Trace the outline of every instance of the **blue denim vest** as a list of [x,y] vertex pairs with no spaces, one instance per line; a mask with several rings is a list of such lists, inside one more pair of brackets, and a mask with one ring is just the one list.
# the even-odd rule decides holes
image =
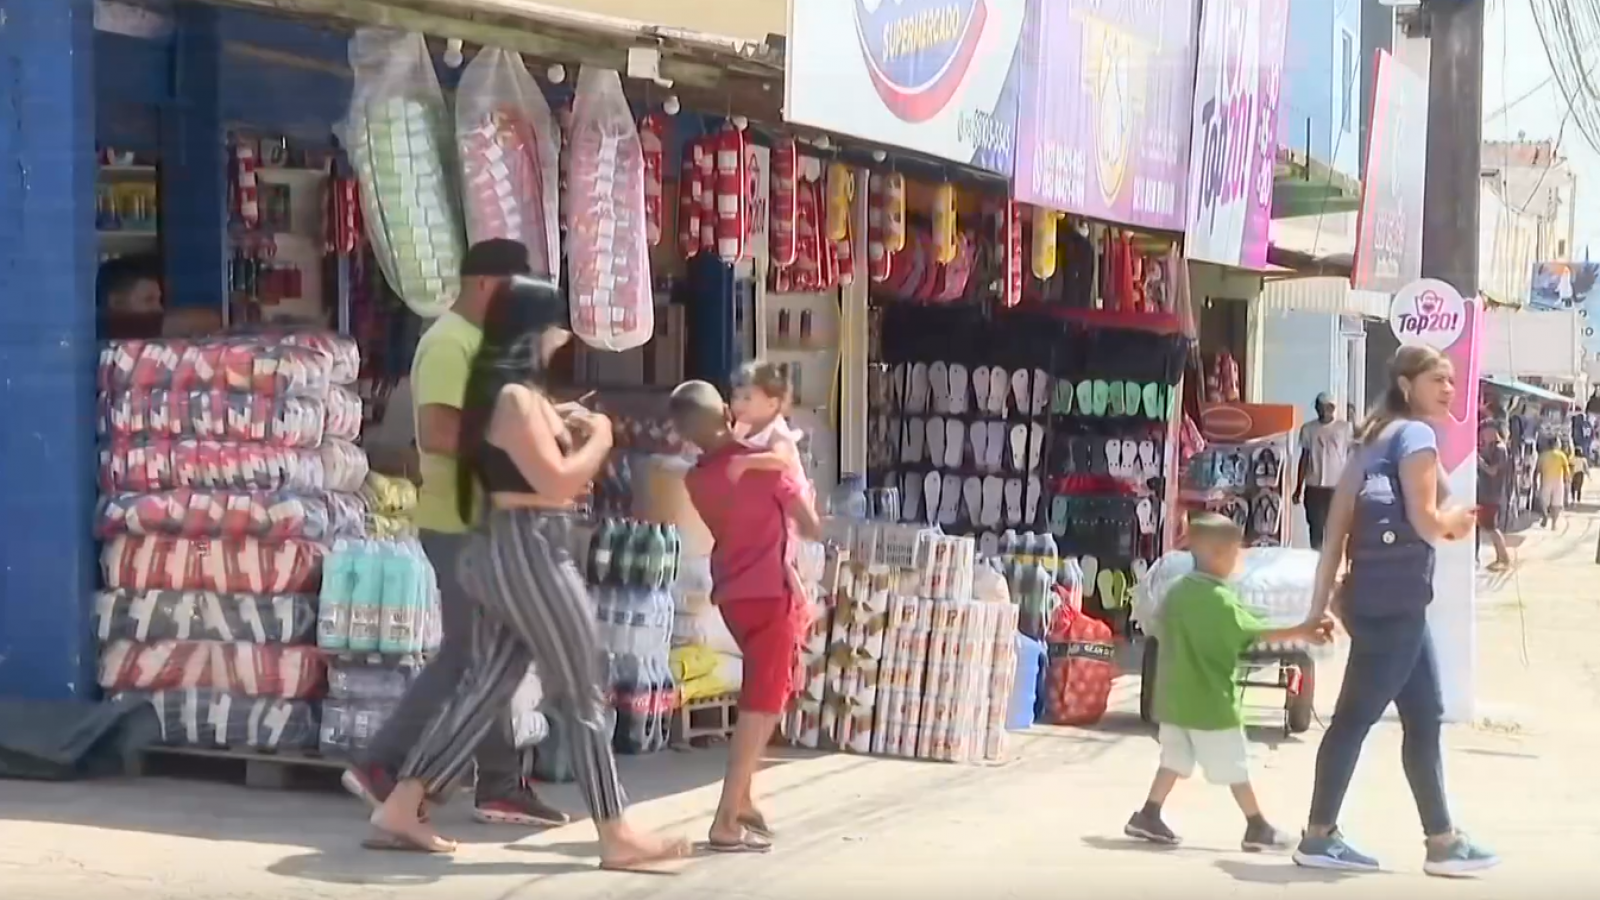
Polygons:
[[1409,520],[1399,470],[1397,438],[1401,426],[1393,424],[1375,444],[1362,449],[1363,480],[1355,502],[1354,516],[1347,546],[1349,570],[1345,578],[1341,597],[1343,609],[1352,614],[1366,616],[1414,615],[1424,610],[1434,597],[1433,580],[1436,556],[1435,548],[1421,536]]

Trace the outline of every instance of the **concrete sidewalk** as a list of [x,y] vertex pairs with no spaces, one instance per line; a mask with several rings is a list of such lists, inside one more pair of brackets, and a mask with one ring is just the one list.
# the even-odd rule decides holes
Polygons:
[[[1400,767],[1398,725],[1387,722],[1371,738],[1347,806],[1344,829],[1360,847],[1386,861],[1393,873],[1358,877],[1300,870],[1285,858],[1250,856],[1237,851],[1243,826],[1226,793],[1200,784],[1181,785],[1170,806],[1170,820],[1188,841],[1182,850],[1158,851],[1124,841],[1120,825],[1141,799],[1156,761],[1155,743],[1133,716],[1136,678],[1118,683],[1119,713],[1095,729],[1040,729],[1016,739],[1012,761],[996,767],[957,767],[836,755],[782,754],[762,777],[769,813],[783,832],[771,856],[695,859],[675,879],[594,872],[592,829],[586,823],[532,836],[468,823],[463,803],[441,812],[442,828],[468,842],[453,860],[371,853],[356,847],[365,829],[356,803],[334,793],[278,793],[167,779],[56,785],[0,781],[0,895],[25,900],[114,891],[119,900],[166,898],[456,898],[460,900],[744,898],[796,900],[846,888],[929,898],[1095,892],[1103,896],[1281,896],[1289,884],[1301,895],[1375,896],[1398,889],[1424,896],[1494,898],[1575,885],[1579,876],[1600,874],[1600,786],[1591,763],[1600,744],[1600,672],[1594,646],[1600,635],[1600,568],[1593,563],[1598,520],[1579,511],[1554,532],[1535,529],[1525,537],[1517,572],[1480,586],[1481,721],[1449,729],[1448,775],[1457,820],[1506,858],[1506,866],[1475,883],[1443,882],[1420,875],[1422,851],[1417,820]],[[623,774],[641,823],[703,837],[716,796],[721,754],[706,751],[628,760]],[[1256,732],[1257,787],[1280,828],[1299,829],[1306,809],[1319,725],[1303,740],[1277,740],[1270,731]],[[1335,672],[1328,671],[1319,697],[1325,718],[1336,689]],[[570,789],[551,793],[570,809],[581,806]]]

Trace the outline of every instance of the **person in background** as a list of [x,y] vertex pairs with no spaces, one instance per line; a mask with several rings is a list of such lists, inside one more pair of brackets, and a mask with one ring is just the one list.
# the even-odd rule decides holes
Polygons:
[[1570,479],[1569,503],[1574,506],[1581,501],[1588,463],[1587,459],[1584,454],[1575,450],[1569,445],[1568,449],[1569,465],[1571,470]]
[[710,562],[713,580],[712,598],[743,656],[743,676],[737,724],[729,746],[729,758],[718,808],[708,836],[711,851],[730,853],[766,852],[771,849],[772,829],[753,801],[753,777],[792,694],[799,650],[810,623],[810,605],[794,590],[789,572],[795,530],[807,539],[820,539],[821,523],[808,490],[791,468],[749,471],[736,480],[731,471],[734,462],[758,451],[736,437],[721,395],[709,383],[693,381],[678,386],[668,404],[678,433],[703,451],[684,481],[691,501],[714,539]]
[[[457,506],[458,448],[462,410],[472,365],[483,342],[483,324],[491,303],[514,276],[528,273],[528,252],[522,243],[497,238],[473,245],[462,260],[460,295],[451,310],[439,317],[420,338],[414,355],[410,379],[421,480],[415,517],[424,550],[436,573],[440,591],[442,641],[439,650],[344,778],[346,788],[375,807],[386,800],[396,780],[394,776],[438,709],[452,694],[471,663],[474,603],[464,592],[458,577],[458,563],[470,525]],[[474,818],[487,823],[550,827],[567,823],[568,815],[544,802],[522,776],[520,758],[511,740],[509,710],[478,746]]]
[[163,328],[164,306],[163,290],[160,277],[161,263],[155,256],[115,257],[101,264],[97,276],[97,307],[99,318],[99,338],[106,340],[154,339],[161,336]]
[[1489,567],[1489,571],[1500,571],[1509,567],[1511,559],[1500,523],[1502,506],[1506,498],[1512,463],[1497,424],[1492,421],[1483,421],[1479,425],[1477,465],[1478,470],[1477,487],[1478,514],[1477,541],[1480,550],[1483,535],[1488,534],[1495,552],[1495,560]]
[[1499,859],[1455,829],[1446,801],[1442,765],[1442,689],[1426,612],[1432,601],[1437,542],[1464,540],[1479,522],[1474,507],[1449,501],[1432,421],[1446,421],[1455,392],[1455,372],[1449,359],[1428,346],[1403,346],[1392,358],[1383,399],[1359,432],[1357,454],[1337,484],[1314,586],[1311,618],[1333,611],[1350,636],[1349,658],[1332,719],[1319,744],[1308,825],[1293,856],[1298,866],[1374,872],[1381,864],[1348,844],[1338,826],[1340,813],[1366,737],[1392,703],[1403,725],[1402,763],[1421,821],[1426,847],[1424,871],[1433,876],[1460,877],[1497,865]]
[[1323,544],[1327,515],[1334,488],[1349,456],[1352,443],[1352,427],[1350,422],[1338,420],[1335,415],[1335,403],[1326,392],[1315,397],[1314,408],[1316,419],[1303,425],[1299,433],[1300,453],[1293,503],[1304,506],[1311,548],[1320,550]]
[[553,284],[517,275],[495,291],[483,320],[481,349],[475,354],[460,409],[454,503],[462,521],[482,521],[458,561],[472,629],[469,664],[433,716],[399,771],[396,787],[370,819],[377,833],[368,847],[447,854],[457,845],[438,836],[418,814],[425,798],[445,792],[470,764],[480,742],[506,725],[507,707],[532,664],[536,664],[547,707],[575,725],[570,737],[575,779],[599,834],[601,869],[665,874],[660,865],[687,855],[688,843],[645,835],[628,824],[611,741],[605,678],[609,659],[601,646],[593,602],[571,553],[578,504],[614,447],[609,419],[572,404],[557,405],[546,395],[549,358],[570,340],[567,301]]
[[1547,438],[1541,444],[1536,462],[1540,481],[1539,494],[1541,510],[1541,524],[1553,528],[1558,524],[1570,487],[1571,466],[1569,458],[1554,439]]
[[1126,835],[1164,845],[1176,845],[1181,840],[1162,818],[1163,804],[1178,781],[1190,777],[1198,765],[1210,783],[1228,787],[1247,822],[1241,846],[1247,853],[1288,848],[1293,842],[1267,821],[1251,784],[1238,671],[1241,654],[1258,642],[1326,642],[1332,637],[1332,619],[1313,620],[1288,628],[1273,629],[1244,607],[1230,583],[1239,566],[1244,532],[1232,519],[1213,513],[1200,513],[1189,518],[1187,533],[1196,568],[1168,591],[1155,627],[1159,637],[1155,713],[1159,723],[1160,763],[1143,807],[1123,827]]

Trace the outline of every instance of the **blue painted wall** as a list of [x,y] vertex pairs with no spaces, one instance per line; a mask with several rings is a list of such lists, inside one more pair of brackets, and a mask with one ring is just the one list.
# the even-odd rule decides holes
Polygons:
[[1304,152],[1346,174],[1355,176],[1359,171],[1362,85],[1371,78],[1372,59],[1363,57],[1361,25],[1362,0],[1290,0],[1289,34],[1286,48],[1283,93],[1280,103],[1279,144]]

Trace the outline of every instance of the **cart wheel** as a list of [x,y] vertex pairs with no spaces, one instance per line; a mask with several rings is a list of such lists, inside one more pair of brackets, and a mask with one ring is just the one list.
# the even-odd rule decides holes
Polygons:
[[1141,720],[1148,725],[1154,722],[1153,707],[1157,666],[1157,640],[1150,636],[1144,643],[1141,664],[1141,685],[1139,703],[1139,712]]
[[1290,735],[1303,734],[1310,730],[1314,714],[1315,684],[1315,664],[1309,655],[1300,654],[1290,658],[1292,663],[1300,668],[1299,691],[1288,694],[1286,698],[1286,732]]

